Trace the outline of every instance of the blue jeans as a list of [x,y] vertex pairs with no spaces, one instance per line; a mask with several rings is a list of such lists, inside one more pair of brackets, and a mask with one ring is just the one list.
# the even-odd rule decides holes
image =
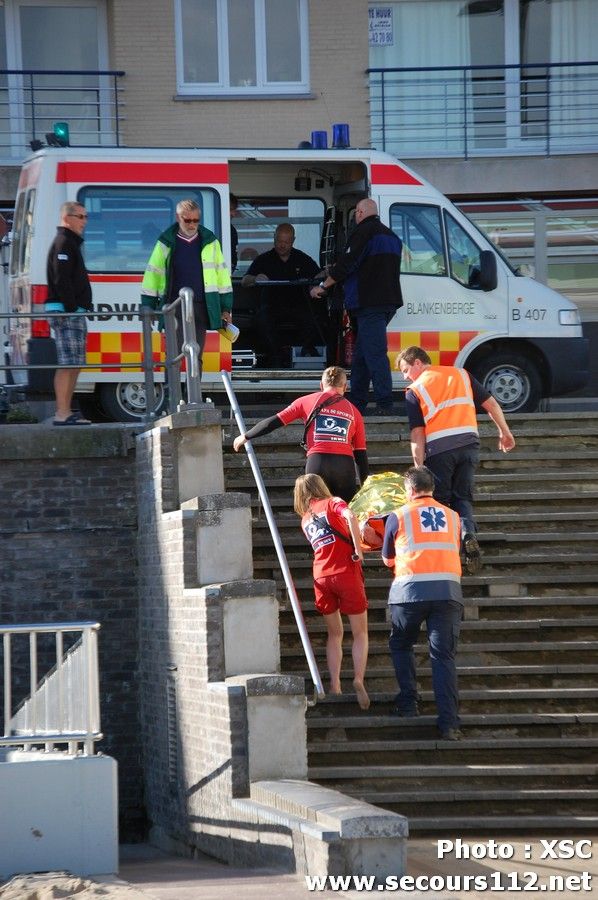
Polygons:
[[435,480],[434,493],[434,498],[441,503],[456,511],[462,519],[462,533],[475,533],[476,527],[473,510],[474,477],[479,461],[479,447],[475,445],[468,445],[439,453],[425,458],[425,465],[432,471]]
[[387,354],[387,325],[396,310],[387,308],[365,308],[354,311],[358,326],[357,335],[351,367],[350,388],[350,400],[363,415],[367,406],[370,380],[372,383],[375,399],[378,406],[388,409],[392,408],[392,380],[389,360]]
[[432,672],[433,688],[438,715],[437,722],[440,731],[459,727],[459,711],[458,685],[455,661],[463,609],[462,604],[455,600],[438,600],[434,601],[420,601],[390,605],[392,628],[389,640],[389,646],[399,688],[396,703],[398,710],[407,714],[415,710],[417,703],[417,689],[415,656],[412,648],[418,637],[422,622],[426,621]]

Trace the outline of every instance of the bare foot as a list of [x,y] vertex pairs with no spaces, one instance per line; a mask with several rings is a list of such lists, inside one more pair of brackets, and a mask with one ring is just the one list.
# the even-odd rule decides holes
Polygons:
[[331,695],[341,695],[342,693],[341,686],[340,682],[339,682],[335,684],[331,683],[330,688],[328,693]]
[[370,699],[364,686],[362,682],[355,679],[353,682],[353,686],[355,690],[357,696],[357,700],[359,705],[362,710],[367,710],[370,706]]

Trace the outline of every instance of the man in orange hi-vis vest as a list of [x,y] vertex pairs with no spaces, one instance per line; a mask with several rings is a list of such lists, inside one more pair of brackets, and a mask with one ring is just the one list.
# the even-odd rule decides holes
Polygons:
[[457,513],[433,498],[434,476],[427,467],[412,467],[404,474],[407,503],[387,518],[381,557],[385,565],[394,569],[394,577],[389,594],[390,617],[392,624],[389,646],[399,689],[392,712],[396,715],[406,717],[419,715],[415,657],[413,650],[422,622],[426,623],[439,734],[443,740],[456,741],[461,738],[457,676],[455,658],[463,609],[461,586],[460,538],[460,519]]
[[427,353],[421,347],[413,346],[402,351],[397,357],[396,366],[411,384],[405,395],[406,408],[409,421],[412,457],[416,466],[426,465],[433,473],[435,480],[434,497],[459,513],[462,521],[462,547],[467,574],[477,574],[481,566],[480,550],[476,535],[476,525],[473,513],[474,476],[478,465],[480,444],[477,423],[477,412],[484,410],[495,423],[499,433],[498,448],[505,453],[514,448],[515,440],[508,426],[501,408],[493,396],[464,369],[451,366],[433,366]]

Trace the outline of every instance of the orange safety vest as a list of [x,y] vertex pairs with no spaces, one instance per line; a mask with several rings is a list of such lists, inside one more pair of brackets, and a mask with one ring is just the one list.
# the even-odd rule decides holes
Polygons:
[[426,448],[428,449],[438,440],[453,436],[471,433],[478,435],[476,412],[470,377],[465,369],[448,366],[428,366],[410,386],[410,390],[417,396],[424,419],[425,427]]
[[417,497],[396,511],[399,526],[395,538],[395,580],[393,585],[402,585],[442,580],[460,583],[461,570],[460,551],[460,518],[456,512],[434,500],[431,496]]

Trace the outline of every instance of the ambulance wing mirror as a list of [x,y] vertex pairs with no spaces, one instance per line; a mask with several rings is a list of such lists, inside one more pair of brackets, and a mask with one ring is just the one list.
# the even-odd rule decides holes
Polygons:
[[498,283],[496,255],[491,250],[482,250],[480,253],[480,263],[479,286],[483,291],[488,292],[496,289]]

